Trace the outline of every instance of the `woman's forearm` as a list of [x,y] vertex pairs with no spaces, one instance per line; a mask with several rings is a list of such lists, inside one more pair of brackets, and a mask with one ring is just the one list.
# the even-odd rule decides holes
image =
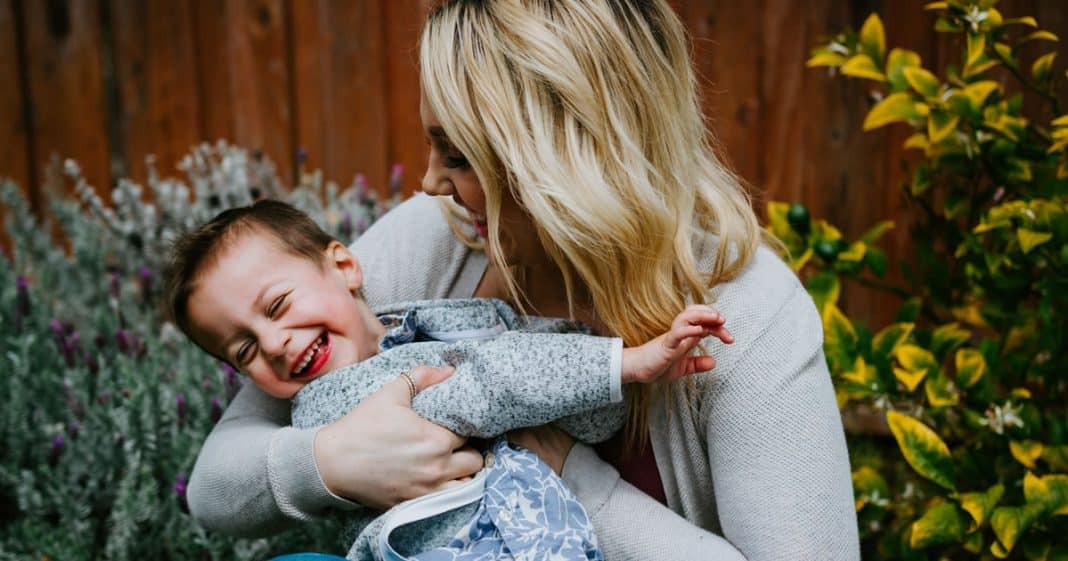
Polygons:
[[253,385],[246,385],[238,394],[205,442],[191,476],[187,497],[191,513],[198,522],[210,530],[236,536],[251,537],[271,535],[291,525],[294,521],[309,519],[332,506],[350,508],[352,504],[329,493],[317,474],[313,452],[314,432],[288,428],[289,402],[269,397]]
[[591,448],[577,442],[568,456],[561,475],[589,513],[598,537],[598,542],[608,561],[687,561],[696,560],[719,561],[745,561],[745,557],[732,545],[723,538],[696,526],[620,478],[616,469],[599,458]]

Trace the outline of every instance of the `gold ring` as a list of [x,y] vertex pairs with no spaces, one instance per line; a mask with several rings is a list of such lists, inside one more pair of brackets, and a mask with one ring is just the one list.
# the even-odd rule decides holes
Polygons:
[[410,395],[410,399],[414,399],[418,392],[417,386],[410,374],[408,370],[400,374],[400,377],[404,379],[407,383]]

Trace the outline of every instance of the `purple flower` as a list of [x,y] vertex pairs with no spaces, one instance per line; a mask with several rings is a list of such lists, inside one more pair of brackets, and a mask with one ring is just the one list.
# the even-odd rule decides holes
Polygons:
[[97,402],[101,405],[105,405],[111,400],[111,395],[109,391],[105,390],[100,392],[97,396]]
[[138,276],[143,303],[147,305],[151,303],[152,295],[152,282],[153,278],[152,269],[147,266],[142,266],[139,270],[139,274]]
[[109,288],[109,293],[112,298],[118,299],[120,295],[121,283],[121,279],[120,275],[117,271],[113,271],[110,275]]
[[67,427],[67,431],[72,439],[76,438],[80,430],[80,424],[76,421],[71,421]]
[[339,226],[339,233],[342,239],[346,241],[351,240],[353,232],[353,227],[351,215],[346,211],[341,213],[341,218]]
[[131,349],[133,348],[133,341],[128,330],[120,329],[115,332],[115,344],[119,349],[121,353],[129,354]]
[[19,275],[16,280],[17,288],[17,293],[15,315],[15,322],[16,331],[21,331],[22,325],[25,318],[29,316],[31,310],[31,306],[28,291],[28,282],[26,277]]
[[187,402],[183,393],[178,393],[176,396],[176,404],[177,422],[180,427],[184,427],[188,412]]
[[221,417],[223,412],[221,403],[218,398],[212,398],[211,402],[210,415],[210,419],[213,424],[218,422]]
[[188,479],[185,473],[180,471],[177,475],[173,490],[180,509],[185,513],[189,513],[186,494],[187,492]]
[[363,174],[357,174],[354,179],[357,197],[361,200],[365,200],[368,190],[368,186],[366,178]]
[[390,177],[390,184],[389,186],[391,195],[396,195],[401,194],[403,174],[404,169],[402,164],[398,163],[392,166]]
[[48,463],[53,467],[57,465],[59,458],[63,451],[65,446],[65,437],[61,434],[57,434],[52,439],[48,457]]
[[227,363],[224,363],[223,368],[225,375],[224,386],[227,403],[230,403],[242,386],[242,380],[238,375],[237,371],[233,367]]
[[90,373],[96,375],[99,371],[99,364],[96,357],[94,353],[90,351],[86,351],[83,356],[86,365]]

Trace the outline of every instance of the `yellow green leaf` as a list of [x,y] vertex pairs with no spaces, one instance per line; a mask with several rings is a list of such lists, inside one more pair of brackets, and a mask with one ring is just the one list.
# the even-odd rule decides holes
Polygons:
[[959,404],[959,394],[951,380],[942,373],[940,369],[930,371],[925,381],[925,392],[928,403],[931,407],[947,407]]
[[1016,62],[1011,47],[1005,43],[997,42],[994,46],[994,51],[998,54],[1000,59],[1006,64],[1014,68],[1016,67]]
[[920,118],[915,106],[915,102],[910,94],[906,92],[898,92],[889,95],[874,106],[867,115],[863,124],[863,128],[866,132],[894,122],[905,121]]
[[1051,125],[1055,127],[1068,127],[1068,114],[1059,117],[1051,121]]
[[932,353],[926,349],[912,344],[904,344],[895,349],[894,356],[901,366],[909,370],[930,370],[938,367],[938,363]]
[[890,52],[887,58],[886,71],[886,77],[891,86],[891,90],[896,92],[906,89],[909,84],[904,73],[907,69],[919,67],[922,61],[919,54],[910,50],[898,48],[894,48]]
[[866,243],[871,244],[878,240],[888,231],[894,228],[895,224],[892,220],[884,220],[879,222],[874,226],[870,228],[861,235],[859,239]]
[[914,391],[919,384],[927,374],[927,369],[923,369],[912,371],[897,367],[892,368],[895,378],[899,380],[906,388],[910,392]]
[[959,115],[943,111],[933,111],[928,118],[928,134],[931,143],[938,143],[947,138],[955,131],[960,119]]
[[936,96],[941,85],[940,80],[933,74],[927,70],[918,66],[904,68],[902,72],[909,85],[918,93],[926,97],[931,97]]
[[959,324],[955,322],[951,322],[940,326],[933,331],[930,347],[935,359],[940,362],[943,357],[971,338],[971,332],[965,329],[961,328]]
[[1051,469],[1058,471],[1068,471],[1068,445],[1050,445],[1045,448],[1041,459],[1048,464]]
[[931,2],[925,5],[924,8],[926,10],[934,10],[939,9],[943,10],[948,9],[948,2],[942,1],[936,2]]
[[1043,40],[1055,42],[1059,41],[1058,36],[1048,31],[1043,30],[1039,30],[1029,34],[1021,39],[1019,43],[1035,40]]
[[1037,27],[1038,24],[1034,17],[1030,16],[1022,16],[1024,17],[1012,18],[1004,20],[1005,25],[1020,24],[1027,25],[1031,27]]
[[888,502],[890,496],[888,486],[884,479],[879,473],[869,466],[862,466],[852,472],[852,480],[855,498],[855,504],[857,512],[868,504],[874,503],[878,506],[885,507],[884,501]]
[[1042,56],[1035,60],[1032,66],[1031,72],[1036,81],[1043,82],[1049,77],[1056,54],[1056,52],[1051,52]]
[[1000,64],[1000,60],[996,58],[991,58],[984,55],[974,64],[966,67],[964,74],[964,78],[971,78],[979,75],[991,68]]
[[979,350],[970,348],[965,348],[957,351],[955,356],[956,376],[957,381],[960,386],[966,388],[971,387],[979,381],[986,373],[987,365],[985,358]]
[[979,532],[973,532],[967,536],[965,540],[962,544],[962,547],[967,551],[974,554],[978,554],[983,548],[983,533]]
[[964,518],[952,502],[942,502],[933,505],[925,512],[921,518],[912,523],[910,535],[910,548],[915,549],[920,549],[936,545],[959,543],[964,536],[966,530]]
[[1001,89],[997,81],[985,80],[970,84],[963,88],[962,92],[968,99],[973,109],[978,110],[993,91]]
[[1024,477],[1024,495],[1027,503],[1041,505],[1045,513],[1051,516],[1060,515],[1068,515],[1068,474],[1055,474],[1038,477],[1029,472]]
[[[990,523],[998,542],[992,545],[991,552],[1003,559],[1013,548],[1023,533],[1027,531],[1044,509],[1040,504],[1028,504],[1017,507],[997,507],[991,516]],[[1000,546],[1000,551],[994,548],[995,544]]]
[[1052,233],[1046,232],[1039,232],[1024,228],[1019,228],[1017,231],[1017,238],[1022,250],[1025,255],[1036,247],[1052,239]]
[[913,469],[922,476],[949,490],[955,490],[954,477],[954,468],[948,447],[934,431],[918,420],[908,415],[894,411],[887,411],[887,422],[906,460]]
[[876,65],[872,58],[866,54],[857,54],[852,57],[841,66],[841,72],[845,75],[869,79],[881,82],[885,82],[886,78]]
[[847,58],[842,54],[826,51],[813,54],[806,63],[806,67],[841,66],[846,62]]
[[966,66],[971,66],[977,63],[985,52],[986,36],[984,33],[969,33],[967,39],[967,45]]
[[840,292],[840,284],[837,275],[830,271],[824,271],[810,278],[806,284],[807,289],[816,304],[817,308],[822,314],[827,304],[836,304],[838,300]]
[[909,137],[903,144],[904,148],[913,148],[922,150],[926,150],[928,148],[929,144],[926,134],[921,132],[917,132]]
[[824,337],[824,351],[833,370],[842,371],[854,362],[853,357],[857,340],[857,336],[851,323],[834,304],[825,304],[823,317]]
[[951,309],[951,315],[956,319],[974,327],[985,328],[989,327],[989,325],[982,316],[980,309],[977,305],[972,304]]
[[914,323],[897,322],[886,327],[876,334],[872,343],[873,352],[878,356],[887,356],[894,352],[895,349],[906,341],[911,334],[914,328]]
[[1026,467],[1034,470],[1036,466],[1035,461],[1041,457],[1044,450],[1044,445],[1040,442],[1032,440],[1025,440],[1023,441],[1010,441],[1009,446],[1011,455],[1019,462]]
[[858,356],[855,361],[853,367],[849,370],[843,373],[842,379],[864,388],[869,391],[873,389],[872,386],[877,383],[877,377],[878,371],[874,366],[867,364],[863,357]]
[[854,262],[858,263],[863,260],[868,246],[862,241],[855,241],[845,250],[840,252],[837,257],[838,260],[844,262]]
[[983,524],[988,518],[1002,496],[1004,491],[1004,486],[1000,484],[996,484],[984,492],[974,492],[961,494],[959,497],[961,507],[971,516],[972,520],[969,531],[973,531]]
[[885,39],[885,33],[883,23],[877,14],[872,13],[865,21],[860,30],[860,43],[868,54],[875,60],[882,60],[884,54],[886,50]]

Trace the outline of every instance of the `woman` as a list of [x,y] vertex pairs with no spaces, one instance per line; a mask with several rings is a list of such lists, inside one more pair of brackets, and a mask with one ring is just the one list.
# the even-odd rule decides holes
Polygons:
[[[623,472],[637,472],[644,494],[592,451],[547,428],[515,436],[562,474],[590,513],[607,558],[703,558],[711,533],[723,535],[749,559],[857,559],[859,550],[845,442],[823,353],[820,320],[808,295],[790,270],[762,243],[762,232],[739,182],[714,157],[706,139],[682,26],[664,0],[455,0],[432,11],[424,28],[420,55],[423,89],[421,113],[431,148],[423,191],[451,199],[444,215],[432,199],[417,196],[382,219],[352,247],[368,269],[388,276],[366,279],[365,295],[370,302],[449,296],[504,296],[534,315],[571,316],[634,344],[664,330],[688,301],[712,301],[730,321],[736,344],[716,351],[717,370],[654,392],[632,393]],[[352,507],[341,495],[365,504],[387,506],[440,487],[478,470],[478,456],[453,435],[418,419],[406,406],[407,389],[397,382],[317,434],[288,428],[288,409],[249,388],[244,389],[204,446],[190,488],[190,508],[205,525],[234,533],[271,532],[287,519],[305,519],[331,506]],[[460,242],[459,214],[485,242],[484,253]],[[421,388],[449,373],[425,368],[414,373]]]

